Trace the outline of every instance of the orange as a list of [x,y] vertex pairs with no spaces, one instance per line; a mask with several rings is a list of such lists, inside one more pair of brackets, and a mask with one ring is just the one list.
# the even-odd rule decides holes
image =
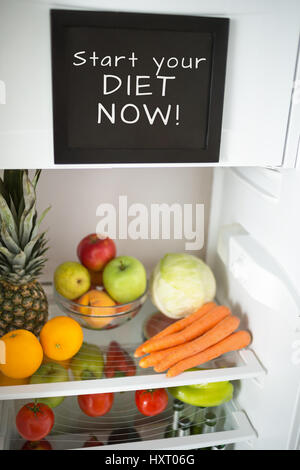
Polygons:
[[81,326],[72,318],[65,316],[57,316],[48,321],[43,327],[40,334],[40,341],[44,351],[44,354],[49,358],[56,361],[64,361],[74,356],[79,350],[83,342],[83,332]]
[[0,371],[8,377],[16,379],[22,379],[31,376],[41,365],[43,358],[43,351],[40,343],[34,334],[26,330],[21,329],[19,330],[15,330],[4,335],[0,341],[4,342],[5,348],[5,364],[0,364]]
[[116,305],[115,301],[105,292],[92,289],[77,300],[79,304],[91,307],[96,307],[95,309],[91,308],[87,308],[81,307],[80,312],[86,315],[85,322],[94,328],[102,328],[110,323],[111,318],[100,318],[97,316],[114,315],[116,310],[113,308],[104,308],[107,307],[112,307]]
[[0,387],[3,386],[9,386],[20,385],[24,385],[29,383],[29,379],[28,378],[18,379],[14,379],[6,376],[0,372]]

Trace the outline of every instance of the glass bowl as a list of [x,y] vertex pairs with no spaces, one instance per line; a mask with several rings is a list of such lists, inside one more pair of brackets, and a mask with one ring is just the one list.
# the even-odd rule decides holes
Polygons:
[[58,293],[54,287],[54,298],[56,303],[62,312],[75,320],[84,328],[92,330],[106,330],[118,327],[135,317],[138,313],[143,305],[147,297],[147,287],[143,294],[140,297],[133,301],[125,304],[118,304],[114,306],[103,307],[97,306],[88,306],[80,304],[74,300],[70,300],[65,298]]

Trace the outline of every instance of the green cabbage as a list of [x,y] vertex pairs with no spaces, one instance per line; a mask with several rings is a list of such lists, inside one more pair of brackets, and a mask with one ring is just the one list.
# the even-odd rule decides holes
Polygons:
[[214,276],[210,268],[200,259],[192,255],[180,253],[166,254],[159,262],[152,273],[150,281],[150,292],[153,303],[160,311],[169,317],[174,318],[180,318],[189,315],[195,311],[205,303],[214,299],[216,290],[216,285]]

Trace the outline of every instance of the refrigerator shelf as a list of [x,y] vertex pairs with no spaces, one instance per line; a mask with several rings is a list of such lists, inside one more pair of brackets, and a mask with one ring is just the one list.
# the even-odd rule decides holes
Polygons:
[[256,379],[264,375],[265,371],[253,352],[253,351],[247,349],[237,352],[229,353],[210,363],[205,364],[205,367],[210,367],[210,369],[182,373],[176,377],[171,378],[167,378],[165,374],[153,374],[137,367],[137,374],[143,374],[129,377],[76,381],[71,379],[67,382],[5,386],[0,386],[0,400],[30,399],[46,397],[63,396],[72,396],[95,393],[130,391],[138,390],[148,388],[163,388],[175,386],[224,381],[227,380]]
[[[78,381],[74,380],[69,368],[69,381],[52,383],[5,386],[0,386],[0,400],[30,399],[35,398],[59,396],[71,396],[94,393],[129,391],[148,388],[160,388],[201,383],[215,382],[227,380],[258,379],[264,375],[265,371],[253,351],[248,348],[240,351],[228,353],[213,361],[206,363],[203,367],[210,370],[201,370],[193,372],[186,372],[172,378],[167,378],[165,374],[154,373],[152,368],[143,369],[138,366],[139,359],[135,359],[137,375],[128,377]],[[133,356],[133,352],[143,340],[143,325],[156,309],[148,299],[137,316],[119,328],[102,331],[95,331],[84,329],[84,342],[98,345],[105,357],[110,341],[114,340],[120,343],[125,350]],[[48,285],[45,289],[48,297],[50,318],[61,314],[59,307],[55,304],[52,294],[52,286]]]
[[[61,405],[54,409],[55,417],[55,425],[51,432],[46,439],[54,450],[68,449],[105,450],[134,450],[145,449],[150,450],[155,449],[159,450],[170,449],[197,449],[219,445],[250,441],[256,437],[256,433],[244,412],[240,410],[233,400],[221,406],[207,409],[207,410],[216,414],[217,422],[214,432],[203,434],[201,427],[205,410],[202,410],[203,415],[196,414],[199,409],[193,406],[185,405],[183,412],[184,417],[189,419],[192,426],[197,425],[199,433],[181,437],[165,438],[165,431],[168,425],[172,423],[173,412],[172,407],[173,400],[170,395],[167,409],[159,415],[152,417],[145,417],[138,412],[135,404],[133,391],[125,394],[116,394],[112,409],[107,415],[97,418],[91,418],[82,413],[75,397],[68,397]],[[17,401],[3,403],[3,407],[6,412],[6,418],[2,420],[2,431],[0,428],[0,437],[7,436],[2,441],[2,449],[18,450],[22,448],[26,441],[19,435],[15,425],[15,417],[18,411],[26,402],[17,400]],[[95,447],[85,447],[86,443],[93,436],[103,444]],[[111,443],[110,438],[112,432],[119,442]]]
[[[132,443],[127,443],[115,445],[110,445],[91,448],[95,450],[177,450],[200,449],[215,446],[234,444],[241,442],[251,441],[257,437],[257,435],[246,415],[243,411],[234,411],[232,414],[232,419],[235,423],[234,429],[214,432],[215,433],[193,435],[184,437],[167,438],[163,439],[135,442],[133,446]],[[80,450],[88,450],[86,448]]]

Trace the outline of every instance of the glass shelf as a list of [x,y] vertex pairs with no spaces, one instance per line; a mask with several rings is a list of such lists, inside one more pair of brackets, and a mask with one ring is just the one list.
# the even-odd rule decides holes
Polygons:
[[[236,404],[232,401],[218,407],[206,409],[214,412],[217,418],[217,423],[213,433],[201,434],[201,428],[203,424],[205,410],[201,409],[201,414],[197,414],[199,408],[185,404],[183,415],[191,421],[191,433],[197,423],[197,434],[181,437],[165,438],[165,432],[168,425],[172,423],[172,399],[170,395],[167,409],[162,413],[154,417],[146,417],[139,413],[135,405],[134,392],[116,393],[112,410],[104,416],[96,418],[91,418],[87,416],[80,410],[75,397],[67,397],[61,405],[54,409],[55,417],[55,425],[50,434],[46,439],[54,450],[67,449],[79,449],[83,448],[104,450],[109,449],[186,449],[207,448],[213,445],[230,444],[255,438],[256,434],[245,414],[237,408]],[[5,430],[6,438],[2,443],[4,449],[17,450],[21,449],[26,441],[19,436],[15,424],[15,417],[18,411],[27,401],[18,400],[11,402],[5,402],[7,426],[2,420],[2,430]],[[103,444],[96,447],[85,447],[85,443],[93,437]],[[115,440],[112,440],[112,433]]]
[[[260,379],[266,372],[252,350],[246,349],[241,351],[229,353],[203,365],[206,369],[193,372],[186,372],[172,378],[167,378],[165,374],[155,373],[152,368],[142,369],[138,366],[138,358],[136,361],[136,375],[131,377],[113,378],[103,378],[95,380],[75,381],[69,368],[69,382],[63,382],[29,385],[0,386],[0,400],[25,399],[32,399],[41,397],[62,396],[71,396],[83,394],[94,393],[129,391],[147,388],[164,388],[174,386],[223,381],[223,380]],[[138,315],[132,320],[120,327],[109,331],[100,331],[84,330],[84,342],[91,344],[98,345],[105,357],[109,343],[113,340],[118,342],[126,351],[132,355],[137,346],[143,341],[143,323],[156,310],[148,299]],[[49,301],[50,317],[62,314],[52,299],[51,286],[49,286]]]

